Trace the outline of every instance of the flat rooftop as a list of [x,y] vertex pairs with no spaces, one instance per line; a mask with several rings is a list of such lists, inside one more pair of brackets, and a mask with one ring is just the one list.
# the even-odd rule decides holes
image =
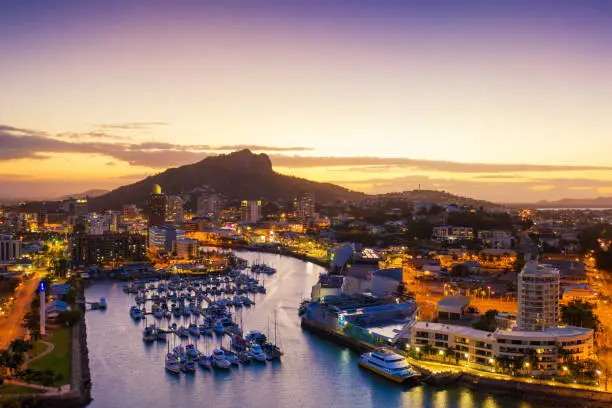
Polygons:
[[482,330],[474,329],[470,327],[440,323],[436,323],[420,321],[415,322],[413,327],[419,330],[431,330],[439,332],[447,332],[456,335],[485,340],[495,340],[492,333]]

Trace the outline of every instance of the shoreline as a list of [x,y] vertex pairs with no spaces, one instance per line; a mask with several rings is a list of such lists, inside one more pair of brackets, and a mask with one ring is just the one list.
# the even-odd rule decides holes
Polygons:
[[312,263],[325,268],[329,268],[329,261],[323,261],[319,259],[310,257],[306,255],[298,254],[284,247],[280,246],[276,248],[258,247],[253,247],[248,245],[236,244],[203,244],[203,246],[229,249],[236,250],[242,250],[254,252],[259,252],[285,256],[291,257],[303,261]]
[[[443,380],[448,379],[448,373],[443,373],[436,375],[413,359],[409,359],[410,363],[423,373],[425,377],[431,378],[430,382],[424,382],[430,387],[445,386],[454,384],[474,390],[496,395],[518,397],[526,401],[542,406],[574,408],[580,408],[586,406],[596,408],[612,407],[612,393],[596,390],[581,389],[577,388],[530,383],[511,379],[498,379],[485,377],[463,371],[451,384]],[[374,350],[377,346],[365,343],[349,337],[342,333],[330,329],[310,319],[302,317],[301,322],[302,329],[317,335],[329,341],[361,353]]]

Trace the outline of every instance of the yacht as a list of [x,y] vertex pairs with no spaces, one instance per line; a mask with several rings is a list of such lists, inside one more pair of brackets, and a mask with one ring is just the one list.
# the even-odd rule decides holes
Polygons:
[[156,334],[155,339],[159,342],[165,342],[167,339],[167,332],[164,330],[160,328],[158,328],[156,332]]
[[154,326],[148,326],[144,328],[143,337],[143,341],[147,342],[151,342],[155,341],[156,337],[156,330]]
[[231,364],[225,357],[225,355],[223,351],[219,349],[215,349],[214,351],[213,349],[213,355],[214,363],[215,367],[222,369],[229,369],[231,365]]
[[203,354],[199,357],[198,362],[198,364],[203,368],[209,369],[213,367],[212,366],[211,357]]
[[261,362],[265,363],[267,359],[267,357],[262,348],[260,344],[256,343],[253,343],[250,348],[249,355],[252,359],[258,362]]
[[180,365],[179,361],[175,355],[171,353],[166,354],[165,365],[166,370],[174,374],[180,374]]
[[220,323],[219,322],[213,327],[213,331],[219,335],[224,334],[225,330],[224,326]]
[[189,326],[188,330],[191,335],[198,337],[201,335],[199,327],[195,323],[191,323]]
[[136,320],[140,320],[142,318],[142,314],[141,310],[137,307],[136,306],[132,306],[130,309],[130,314],[132,318]]
[[181,359],[180,364],[180,370],[186,373],[190,373],[195,372],[195,363],[193,360],[189,359]]
[[374,351],[362,354],[359,360],[359,365],[364,368],[381,375],[398,383],[402,383],[410,379],[416,379],[421,375],[414,370],[404,357],[387,349],[378,349]]

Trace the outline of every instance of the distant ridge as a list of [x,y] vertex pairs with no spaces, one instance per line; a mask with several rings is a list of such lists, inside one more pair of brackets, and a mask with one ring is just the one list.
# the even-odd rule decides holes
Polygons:
[[429,202],[441,205],[448,205],[469,206],[474,208],[495,209],[499,209],[503,207],[503,205],[494,203],[489,201],[459,196],[445,191],[417,189],[408,191],[388,193],[379,195],[380,197],[399,198],[414,202]]
[[512,203],[507,206],[518,207],[554,208],[612,208],[612,197],[599,197],[594,199],[582,198],[576,198],[578,199],[569,198],[553,201],[542,200],[534,203]]
[[96,189],[91,189],[93,190],[88,190],[82,193],[74,194],[70,194],[59,197],[57,200],[61,201],[69,199],[77,199],[88,198],[86,197],[92,198],[100,196],[108,193],[109,191],[110,190]]
[[366,197],[364,193],[357,192],[329,183],[322,183],[280,174],[273,171],[270,159],[266,154],[255,154],[246,149],[228,154],[208,157],[196,163],[168,169],[158,174],[129,185],[123,186],[101,196],[90,199],[90,208],[94,210],[117,209],[128,203],[144,206],[148,200],[154,184],[162,186],[163,192],[170,195],[189,193],[203,186],[209,186],[217,192],[231,199],[247,199],[292,200],[299,192],[308,191],[314,193],[317,201],[356,200]]

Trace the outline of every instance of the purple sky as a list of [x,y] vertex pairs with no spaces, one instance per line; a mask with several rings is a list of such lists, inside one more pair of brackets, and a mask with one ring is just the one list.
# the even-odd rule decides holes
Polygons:
[[455,1],[124,1],[23,1],[3,3],[0,16],[0,189],[11,196],[57,195],[92,188],[111,188],[170,167],[245,146],[271,154],[277,171],[373,192],[411,189],[420,186],[500,201],[512,201],[612,195],[612,114],[612,1]]

